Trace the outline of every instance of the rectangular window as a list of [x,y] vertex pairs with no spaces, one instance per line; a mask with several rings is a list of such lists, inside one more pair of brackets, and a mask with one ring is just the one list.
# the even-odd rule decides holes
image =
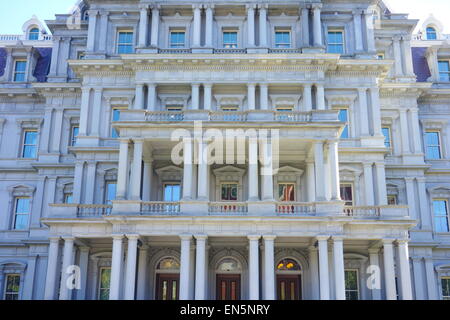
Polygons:
[[183,30],[181,31],[179,30],[175,30],[170,32],[170,48],[184,48],[185,46],[185,31]]
[[107,204],[112,204],[112,201],[115,200],[116,196],[117,183],[115,181],[113,182],[111,181],[106,183],[106,187],[105,202]]
[[79,132],[79,127],[78,125],[76,126],[72,126],[71,131],[71,135],[70,146],[75,146],[77,141],[77,139]]
[[328,46],[328,53],[343,54],[344,54],[344,35],[343,31],[335,30],[329,30],[328,33],[328,42],[327,40]]
[[167,111],[170,111],[179,112],[183,110],[183,106],[181,105],[167,105],[166,108]]
[[223,31],[223,47],[226,48],[237,48],[238,45],[237,34],[238,36],[237,31]]
[[23,141],[23,145],[22,158],[32,159],[37,157],[37,135],[38,135],[37,131],[33,130],[25,130],[24,133]]
[[27,61],[25,60],[17,60],[15,61],[14,74],[14,82],[23,82],[25,81],[25,77]]
[[[119,121],[120,121],[120,115],[123,108],[113,108],[112,111],[112,122]],[[119,136],[119,132],[114,128],[112,128],[111,135],[112,138],[118,138]]]
[[20,284],[20,275],[16,274],[7,274],[5,278],[4,300],[19,300]]
[[398,203],[397,196],[395,195],[388,195],[387,198],[388,205],[397,205]]
[[291,33],[289,29],[279,29],[275,31],[275,47],[278,48],[291,48]]
[[343,139],[348,139],[349,137],[349,130],[348,109],[340,109],[339,111],[338,118],[339,116],[339,121],[346,123],[346,124],[340,138]]
[[64,203],[67,204],[72,204],[73,202],[73,193],[64,193]]
[[167,202],[176,202],[180,201],[181,197],[181,188],[180,184],[165,184],[164,189],[164,201]]
[[450,300],[450,277],[443,277],[442,279],[441,277],[442,294],[443,300]]
[[359,294],[358,275],[358,271],[356,270],[345,270],[345,288],[346,300],[359,300]]
[[378,53],[377,55],[377,59],[380,60],[384,60],[385,58],[385,54],[383,53]]
[[285,202],[294,202],[295,200],[295,184],[289,183],[282,183],[278,184],[278,201]]
[[383,127],[382,129],[382,133],[384,136],[384,143],[386,148],[391,149],[391,135],[390,128],[388,127]]
[[438,62],[440,81],[445,82],[450,82],[450,61],[438,61]]
[[109,300],[110,286],[111,272],[111,268],[107,267],[103,267],[99,269],[101,270],[100,271],[99,287],[98,298],[100,300]]
[[426,131],[425,135],[426,137],[426,155],[427,159],[435,160],[437,159],[441,159],[441,152],[440,133],[437,131]]
[[345,200],[345,206],[353,206],[353,188],[352,184],[341,184],[340,187],[340,192],[341,198],[344,202]]
[[15,200],[14,222],[13,229],[16,230],[25,230],[28,228],[30,211],[30,198],[26,197],[17,197]]
[[435,231],[438,232],[449,232],[448,210],[448,201],[443,199],[435,199],[437,200],[433,200],[434,222],[435,226]]
[[221,200],[224,201],[237,201],[238,185],[236,184],[222,184],[221,189]]
[[133,32],[131,31],[119,31],[118,34],[117,49],[117,53],[120,54],[128,54],[133,53]]

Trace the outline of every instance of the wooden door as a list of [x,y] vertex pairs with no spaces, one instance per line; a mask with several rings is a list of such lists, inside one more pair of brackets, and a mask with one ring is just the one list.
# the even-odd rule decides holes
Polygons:
[[156,300],[178,300],[179,294],[179,274],[157,274],[156,283]]
[[278,300],[301,300],[301,275],[277,275],[277,294]]
[[217,274],[216,293],[216,300],[241,300],[241,275]]

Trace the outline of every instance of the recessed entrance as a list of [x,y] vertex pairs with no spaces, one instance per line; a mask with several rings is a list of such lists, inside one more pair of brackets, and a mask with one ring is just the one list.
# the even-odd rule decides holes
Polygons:
[[277,286],[277,296],[278,300],[302,300],[301,274],[301,268],[298,262],[293,259],[287,258],[280,261],[277,265],[277,274],[276,278]]
[[217,274],[217,282],[216,284],[217,292],[216,294],[217,300],[241,300],[241,294],[240,290],[241,284],[241,276],[238,274]]
[[156,300],[178,300],[179,294],[179,274],[157,274]]

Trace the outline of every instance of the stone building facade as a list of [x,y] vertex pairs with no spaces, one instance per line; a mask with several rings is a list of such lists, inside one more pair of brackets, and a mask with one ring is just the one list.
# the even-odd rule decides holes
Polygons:
[[[35,16],[23,25],[23,35],[0,35],[0,299],[143,299],[234,299],[316,299],[450,299],[450,240],[449,219],[450,179],[450,37],[443,33],[442,24],[431,16],[414,35],[418,21],[393,12],[381,1],[331,1],[327,0],[273,1],[86,0],[78,2],[71,14],[60,14],[42,24]],[[196,136],[199,125],[203,131],[223,135],[233,128],[240,146],[214,145],[216,139]],[[272,139],[255,139],[250,132],[270,132]],[[221,154],[230,155],[226,161],[209,161]],[[172,139],[175,131],[185,133],[180,140]]]

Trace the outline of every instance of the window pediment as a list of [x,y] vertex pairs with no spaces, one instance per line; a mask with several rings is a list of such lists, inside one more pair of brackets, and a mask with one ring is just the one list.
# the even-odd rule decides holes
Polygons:
[[175,166],[167,166],[155,170],[156,173],[161,181],[181,181],[182,179],[183,173],[183,169]]
[[270,99],[272,103],[272,105],[276,108],[283,107],[287,107],[298,108],[299,102],[301,95],[290,95],[277,94],[273,95],[270,95]]
[[428,191],[434,198],[450,198],[450,188],[445,186],[437,186],[439,187],[429,188]]

